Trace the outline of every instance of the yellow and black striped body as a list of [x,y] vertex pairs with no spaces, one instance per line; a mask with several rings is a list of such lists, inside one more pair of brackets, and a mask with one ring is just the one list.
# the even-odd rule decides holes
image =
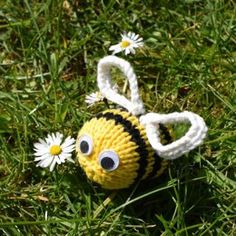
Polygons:
[[[152,148],[147,138],[144,126],[141,125],[137,117],[133,116],[129,112],[117,109],[109,109],[86,122],[79,132],[76,144],[77,157],[80,164],[89,179],[100,184],[103,188],[110,189],[118,189],[127,188],[138,180],[142,180],[150,177],[159,176],[164,170],[168,164],[168,162],[160,158]],[[167,142],[169,142],[171,138],[169,133],[166,127],[160,126],[161,137]],[[113,159],[117,166],[113,168],[108,157],[109,153],[116,157]],[[104,169],[103,167],[110,168],[109,170]],[[108,160],[107,164],[104,159]]]

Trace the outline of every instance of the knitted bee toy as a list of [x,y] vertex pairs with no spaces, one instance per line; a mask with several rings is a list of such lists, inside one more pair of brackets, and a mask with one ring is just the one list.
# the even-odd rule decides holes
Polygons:
[[[113,56],[107,56],[99,61],[97,71],[97,81],[100,91],[105,98],[115,103],[125,109],[111,109],[107,110],[86,122],[79,132],[76,144],[77,157],[80,164],[89,179],[99,184],[104,188],[109,189],[118,189],[127,188],[138,180],[145,179],[149,177],[159,176],[164,170],[168,164],[168,160],[173,160],[188,152],[201,144],[206,135],[207,128],[203,119],[198,115],[194,113],[186,111],[180,113],[176,112],[167,114],[151,113],[145,114],[144,106],[139,94],[136,76],[130,64],[123,59]],[[131,95],[130,100],[116,92],[112,87],[110,71],[113,66],[119,68],[128,79]],[[169,132],[165,125],[177,123],[190,123],[190,128],[184,136],[177,140],[173,141]]]

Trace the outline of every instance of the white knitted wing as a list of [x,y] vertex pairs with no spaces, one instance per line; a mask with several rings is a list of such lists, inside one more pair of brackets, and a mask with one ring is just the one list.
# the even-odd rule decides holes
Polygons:
[[[132,67],[129,62],[128,62],[123,59],[111,55],[103,58],[99,61],[97,71],[97,81],[101,94],[109,100],[125,108],[134,115],[138,115],[143,114],[145,112],[143,103],[139,95],[138,85],[136,76]],[[131,92],[131,100],[129,100],[125,97],[124,96],[117,93],[112,87],[111,79],[111,75],[110,71],[112,66],[114,66],[120,69],[124,74],[127,78],[129,83],[129,87]]]
[[[191,112],[185,111],[180,113],[176,112],[168,114],[149,113],[140,117],[140,122],[145,126],[148,139],[153,148],[154,148],[160,157],[171,160],[175,159],[188,152],[196,147],[201,144],[207,133],[207,128],[205,123],[203,119],[198,115]],[[169,144],[165,145],[161,144],[159,128],[159,124],[176,124],[179,123],[190,123],[191,126],[185,135],[179,139]]]

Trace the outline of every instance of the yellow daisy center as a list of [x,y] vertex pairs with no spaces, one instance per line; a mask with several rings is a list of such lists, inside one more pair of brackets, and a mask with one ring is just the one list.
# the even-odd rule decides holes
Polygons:
[[121,47],[124,48],[128,47],[130,44],[130,42],[125,40],[121,42]]
[[62,151],[61,147],[58,145],[54,145],[50,147],[50,154],[53,155],[59,155]]

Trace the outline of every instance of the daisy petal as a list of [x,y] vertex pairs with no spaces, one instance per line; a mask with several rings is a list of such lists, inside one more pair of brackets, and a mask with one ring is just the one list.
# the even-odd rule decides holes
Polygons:
[[48,167],[51,163],[53,159],[49,158],[41,160],[39,163],[38,162],[36,166],[39,166],[43,168]]
[[[141,39],[141,40],[143,39],[138,37],[140,36],[137,34],[138,35],[134,35],[133,40],[137,42],[137,41]],[[139,38],[139,39],[138,40],[138,38]]]
[[68,157],[67,156],[67,160],[73,163],[75,163],[75,162],[72,158]]
[[66,148],[74,144],[75,143],[75,139],[74,139],[69,136],[70,137],[67,137],[61,146],[62,149]]
[[70,146],[72,147],[68,147],[63,149],[63,153],[68,154],[66,153],[70,153],[75,150],[75,146]]
[[109,47],[109,51],[111,51],[116,50],[119,46],[120,48],[120,44],[117,44]]
[[50,168],[49,170],[52,171],[54,170],[56,163],[56,159],[55,157],[51,163]]
[[133,54],[135,54],[135,52],[134,48],[130,48],[130,52]]
[[128,55],[130,52],[130,48],[126,48],[125,53],[125,55]]
[[45,149],[47,146],[46,142],[45,144],[39,143],[35,143],[34,146],[35,148],[40,150],[41,149]]
[[34,161],[38,161],[50,158],[52,157],[47,153],[46,154],[39,156],[34,159]]
[[33,154],[36,156],[43,156],[47,154],[48,154],[48,150],[41,149],[43,150],[38,150]]

